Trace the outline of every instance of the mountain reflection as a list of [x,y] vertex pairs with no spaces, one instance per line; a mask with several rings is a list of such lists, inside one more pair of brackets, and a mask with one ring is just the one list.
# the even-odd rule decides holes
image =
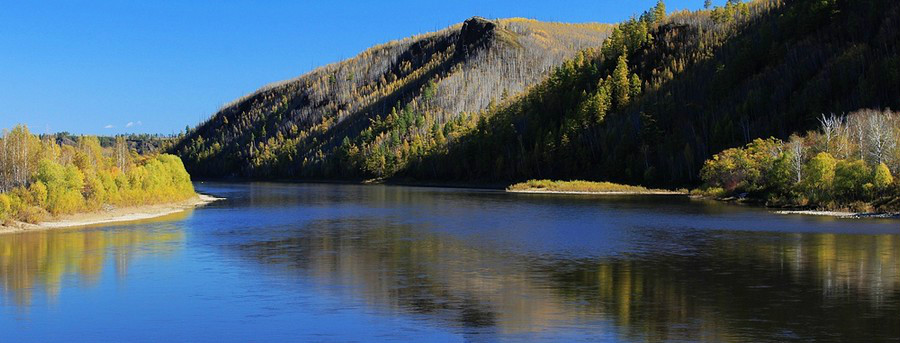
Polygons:
[[376,218],[351,220],[322,220],[285,232],[283,237],[239,246],[242,254],[252,259],[313,280],[323,292],[348,293],[382,310],[406,312],[480,334],[496,332],[508,335],[539,332],[562,325],[595,330],[598,334],[647,341],[679,340],[728,341],[840,340],[843,336],[875,341],[900,337],[900,235],[847,235],[641,229],[632,243],[654,248],[621,256],[574,256],[507,250],[480,240],[438,234]]
[[[132,259],[141,254],[152,253],[156,255],[170,253],[172,245],[156,245],[151,249],[147,249],[147,243],[163,243],[178,242],[184,239],[183,232],[178,226],[164,223],[151,228],[138,226],[128,229],[103,229],[97,230],[87,229],[51,230],[0,235],[0,286],[4,301],[9,301],[21,309],[30,305],[36,292],[43,292],[50,300],[59,295],[65,276],[75,277],[82,285],[89,286],[98,282],[105,267],[112,263],[117,276],[122,279],[126,275],[129,263]],[[147,224],[184,219],[189,215],[189,211],[153,219],[133,222],[132,224]]]

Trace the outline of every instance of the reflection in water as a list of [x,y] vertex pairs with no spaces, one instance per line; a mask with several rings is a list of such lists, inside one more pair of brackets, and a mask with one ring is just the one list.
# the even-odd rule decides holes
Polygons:
[[[129,262],[137,255],[148,250],[137,251],[150,243],[173,242],[183,241],[184,234],[176,225],[165,224],[160,227],[152,229],[131,228],[119,230],[100,230],[87,228],[59,229],[12,234],[0,236],[0,287],[5,302],[11,301],[21,308],[27,307],[32,301],[35,291],[43,291],[51,300],[57,296],[66,275],[76,276],[81,283],[88,286],[97,282],[106,264],[111,258],[117,277],[125,278]],[[154,219],[135,221],[130,224],[146,225],[151,223],[181,220],[189,216],[190,210]],[[155,255],[163,255],[171,251],[172,245],[155,246],[151,252]]]
[[376,307],[385,307],[420,315],[482,334],[493,332],[510,335],[549,330],[563,325],[591,330],[614,330],[617,337],[651,341],[674,340],[730,341],[786,340],[813,337],[823,340],[851,337],[876,340],[900,336],[898,297],[900,286],[900,235],[775,234],[736,232],[674,232],[647,229],[636,243],[657,246],[657,251],[621,257],[530,256],[417,230],[413,227],[369,220],[325,220],[297,229],[291,237],[242,245],[242,253],[268,265],[284,265],[289,273],[300,273],[317,281],[324,292],[344,291],[347,284],[355,286],[353,293]]
[[[806,341],[895,342],[900,340],[900,232],[896,221],[861,220],[857,221],[774,215],[763,209],[693,201],[687,198],[526,196],[483,191],[375,186],[264,184],[199,184],[197,190],[229,199],[178,217],[143,223],[0,236],[0,340],[12,336],[14,341],[204,341],[227,342],[266,341],[566,342],[587,341]],[[54,302],[49,306],[41,302],[44,293]]]

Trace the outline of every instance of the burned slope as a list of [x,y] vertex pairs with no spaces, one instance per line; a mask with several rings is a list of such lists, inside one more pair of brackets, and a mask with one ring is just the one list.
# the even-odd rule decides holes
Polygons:
[[[358,177],[385,176],[413,154],[410,149],[430,131],[468,113],[481,111],[506,96],[518,93],[540,80],[553,68],[584,48],[601,44],[611,29],[607,25],[547,23],[524,19],[488,20],[477,17],[443,30],[373,47],[351,59],[319,68],[298,78],[269,85],[224,107],[211,118],[184,136],[169,150],[181,156],[192,175],[199,177],[289,178],[294,177]],[[367,168],[367,162],[385,159],[384,165]],[[355,154],[352,162],[348,160],[348,144],[353,146]]]

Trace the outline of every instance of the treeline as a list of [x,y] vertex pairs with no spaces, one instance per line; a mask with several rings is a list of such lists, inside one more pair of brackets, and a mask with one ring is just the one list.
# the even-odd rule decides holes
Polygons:
[[10,131],[4,130],[0,140],[0,221],[13,220],[35,223],[51,216],[98,210],[107,205],[128,206],[184,200],[195,195],[190,179],[180,159],[175,156],[162,154],[140,155],[129,147],[125,137],[117,137],[111,146],[104,148],[97,137],[87,136],[78,136],[73,144],[57,144],[57,135],[46,135],[39,137],[30,133],[26,126],[18,126]]
[[421,179],[519,181],[534,178],[602,180],[671,188],[697,184],[703,162],[719,151],[749,143],[757,138],[774,136],[781,139],[816,127],[818,113],[847,112],[862,108],[884,108],[900,106],[900,23],[900,3],[891,0],[827,1],[798,0],[789,2],[774,1],[728,2],[723,6],[692,12],[665,13],[662,3],[640,16],[619,24],[599,51],[585,51],[555,70],[546,81],[478,116],[474,124],[454,135],[445,148],[410,164],[400,175]]
[[374,47],[349,60],[319,68],[296,79],[271,85],[225,106],[208,121],[192,130],[169,150],[182,157],[192,175],[204,177],[233,176],[259,178],[294,177],[373,177],[390,176],[414,157],[430,153],[430,148],[446,143],[434,137],[434,133],[467,118],[542,80],[550,70],[585,48],[601,44],[611,30],[611,25],[547,23],[523,19],[490,20],[473,17],[462,24],[439,31]]
[[893,175],[900,171],[900,115],[889,111],[862,110],[846,116],[821,116],[821,130],[808,132],[805,136],[792,135],[788,141],[772,138],[755,140],[744,147],[725,150],[706,162],[701,171],[705,186],[701,193],[719,197],[737,196],[765,200],[770,206],[811,206],[823,208],[851,208],[858,211],[883,210],[900,211],[900,183],[895,182]]
[[[108,148],[113,147],[120,138],[124,138],[126,145],[140,154],[147,154],[160,152],[173,144],[179,137],[178,135],[146,134],[124,134],[126,135],[106,136],[97,136],[100,143],[101,147]],[[60,133],[46,134],[39,135],[41,139],[48,138],[54,140],[60,145],[77,145],[80,135],[73,134],[68,132],[58,132]]]

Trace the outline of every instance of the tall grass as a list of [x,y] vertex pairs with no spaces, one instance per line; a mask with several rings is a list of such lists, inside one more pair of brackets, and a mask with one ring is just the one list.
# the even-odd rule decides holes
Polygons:
[[633,193],[640,194],[663,193],[676,193],[671,191],[647,188],[640,186],[618,184],[609,182],[600,182],[579,180],[567,181],[543,180],[528,180],[528,181],[511,185],[506,189],[510,191],[537,191],[560,192],[575,192],[598,193]]

